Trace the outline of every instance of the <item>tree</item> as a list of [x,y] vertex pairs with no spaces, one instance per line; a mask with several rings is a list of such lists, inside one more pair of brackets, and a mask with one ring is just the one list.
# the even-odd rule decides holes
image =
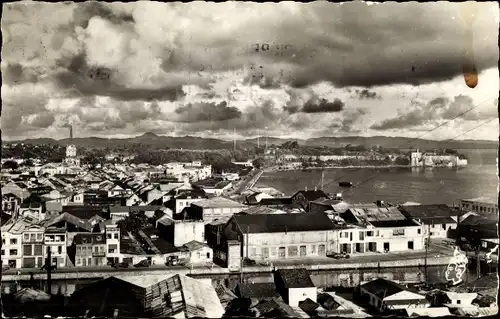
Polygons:
[[253,166],[258,169],[262,168],[262,167],[264,164],[264,159],[261,157],[259,157],[255,159],[252,162]]
[[7,162],[6,160],[2,166],[2,168],[13,170],[19,169],[18,168],[19,166],[16,161],[8,160]]
[[148,226],[148,217],[146,216],[144,211],[131,211],[128,217],[119,221],[118,221],[117,225],[122,232],[130,232],[134,234]]
[[400,156],[396,158],[395,163],[397,165],[405,165],[405,166],[410,164],[410,159],[406,157],[402,156]]

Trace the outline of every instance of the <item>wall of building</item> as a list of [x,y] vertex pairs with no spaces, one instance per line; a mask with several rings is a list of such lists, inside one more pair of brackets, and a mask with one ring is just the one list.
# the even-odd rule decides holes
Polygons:
[[[228,218],[237,213],[241,212],[246,208],[243,206],[241,207],[230,207],[208,208],[202,208],[203,216],[202,214],[204,223],[209,223],[217,219],[223,219]],[[196,205],[191,205],[194,206]]]
[[[425,236],[421,226],[412,226],[410,227],[399,227],[395,228],[391,227],[385,228],[379,228],[367,229],[363,228],[355,229],[355,228],[339,231],[336,238],[338,245],[337,251],[343,251],[350,254],[363,253],[368,251],[385,252],[384,244],[389,242],[389,252],[393,252],[424,249],[424,240]],[[409,246],[409,242],[413,242],[413,250]],[[404,229],[404,234],[401,233]],[[395,235],[399,233],[401,235]]]
[[[325,256],[329,248],[329,244],[333,235],[332,231],[308,231],[304,232],[270,233],[252,233],[247,235],[243,234],[243,256],[257,260],[276,260],[286,258],[299,258],[307,256]],[[247,237],[248,239],[248,248],[247,245]]]
[[2,253],[1,257],[2,261],[2,265],[10,265],[11,268],[21,268],[22,266],[21,260],[22,254],[22,238],[21,234],[17,234],[6,232],[2,232]]
[[205,227],[203,222],[193,221],[188,221],[184,222],[176,222],[174,225],[174,244],[177,248],[189,242],[194,240],[200,242],[204,242],[205,240],[204,231],[205,233]]
[[51,252],[52,264],[58,267],[66,267],[67,247],[66,234],[62,233],[62,234],[56,233],[58,234],[44,234],[44,244],[46,248],[44,250],[44,258],[48,257],[47,256],[47,249],[50,249]]
[[175,200],[176,204],[175,210],[175,214],[179,214],[185,207],[187,207],[191,206],[191,203],[194,203],[205,199],[203,198],[188,198],[186,199],[177,199]]
[[34,231],[28,232],[24,231],[22,239],[23,251],[22,250],[23,257],[22,268],[38,268],[42,266],[45,262],[44,253],[45,249],[44,242],[44,236],[43,231],[36,232]]
[[208,247],[203,247],[195,251],[190,252],[190,263],[193,264],[204,264],[211,263],[213,260],[213,252],[212,248]]
[[107,226],[105,231],[106,235],[106,254],[107,258],[114,258],[115,260],[120,258],[120,232],[118,228],[118,227]]
[[498,206],[497,204],[487,203],[478,202],[474,201],[460,200],[460,208],[465,211],[472,211],[478,213],[494,213],[498,214]]

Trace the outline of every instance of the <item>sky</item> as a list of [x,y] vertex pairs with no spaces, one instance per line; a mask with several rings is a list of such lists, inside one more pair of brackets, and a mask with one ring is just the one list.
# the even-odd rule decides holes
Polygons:
[[[379,3],[369,4],[359,1],[341,4],[323,2],[307,3],[282,2],[278,3],[165,3],[140,1],[135,3],[45,3],[21,2],[4,4],[1,23],[2,37],[2,139],[9,140],[39,137],[64,138],[69,136],[68,125],[73,125],[74,137],[129,137],[151,132],[160,135],[182,136],[186,135],[225,139],[254,137],[264,135],[287,138],[308,138],[326,136],[396,136],[432,139],[477,139],[498,140],[499,121],[486,122],[498,116],[499,73],[498,68],[498,40],[499,8],[496,2]],[[463,73],[474,68],[478,74],[478,85],[467,86]]]

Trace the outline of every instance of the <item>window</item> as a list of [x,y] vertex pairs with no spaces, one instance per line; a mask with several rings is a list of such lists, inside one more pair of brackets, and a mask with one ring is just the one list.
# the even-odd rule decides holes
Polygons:
[[212,258],[210,256],[210,252],[207,252],[206,254],[206,258],[208,259]]
[[5,255],[5,249],[4,251],[2,248],[1,253],[2,256]]
[[9,251],[9,255],[14,256],[12,255],[16,255],[18,254],[18,250],[16,249],[10,249]]
[[112,234],[111,233],[107,233],[107,239],[112,239]]
[[403,229],[394,229],[393,232],[393,236],[404,236],[405,234],[405,230]]
[[58,254],[62,254],[62,246],[58,246]]
[[487,248],[487,242],[483,241],[481,245],[483,248]]
[[13,238],[11,239],[10,240],[10,244],[12,245],[16,245],[17,243],[17,239]]
[[364,240],[364,236],[366,234],[362,231],[360,231],[359,234],[359,240],[363,241]]
[[318,253],[321,257],[322,256],[326,254],[326,249],[324,244],[322,244],[318,246]]
[[270,252],[271,250],[271,255],[272,257],[276,257],[277,253],[277,248],[275,247],[271,247]]
[[286,248],[284,247],[279,247],[279,257],[281,258],[285,258],[286,256]]
[[421,234],[421,230],[419,227],[417,230],[417,234]]
[[32,256],[32,245],[24,245],[23,248],[23,255],[26,256]]
[[456,300],[457,304],[461,304],[461,300],[457,300],[457,302]]
[[412,241],[408,241],[408,248],[409,250],[413,250],[414,248],[414,242]]
[[43,255],[43,246],[41,245],[34,245],[34,255],[39,256]]
[[37,233],[36,236],[36,240],[38,241],[42,241],[43,239],[43,235],[41,233]]
[[338,237],[343,238],[343,232],[340,232],[340,236]]
[[298,251],[297,246],[289,246],[288,249],[288,256],[291,257],[296,257],[298,255]]
[[117,233],[114,234],[114,239],[118,239],[119,234]]
[[301,245],[299,249],[300,253],[301,258],[302,256],[306,256],[306,246],[302,245],[302,247]]
[[[29,237],[30,239],[29,235],[30,234],[24,234],[24,241],[29,241]],[[4,240],[3,243],[5,243]]]
[[36,240],[36,234],[30,234],[30,240],[31,242],[35,242]]
[[301,240],[301,242],[305,242],[305,234],[303,233],[300,234]]
[[376,235],[377,237],[380,236],[380,231],[378,230],[376,230]]
[[311,254],[316,254],[316,245],[311,245]]
[[97,253],[99,252],[99,247],[96,246],[94,250],[96,254]]
[[442,224],[442,229],[445,230],[446,230],[446,224]]
[[251,257],[255,257],[257,254],[257,252],[256,247],[252,247],[250,251],[250,255]]
[[367,231],[366,234],[367,237],[372,237],[374,235],[373,231]]

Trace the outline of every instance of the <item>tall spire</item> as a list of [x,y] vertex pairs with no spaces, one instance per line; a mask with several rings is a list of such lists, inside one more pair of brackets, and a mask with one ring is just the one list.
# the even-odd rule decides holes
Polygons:
[[73,139],[73,129],[72,125],[69,125],[69,129],[70,135],[69,137],[72,142]]

